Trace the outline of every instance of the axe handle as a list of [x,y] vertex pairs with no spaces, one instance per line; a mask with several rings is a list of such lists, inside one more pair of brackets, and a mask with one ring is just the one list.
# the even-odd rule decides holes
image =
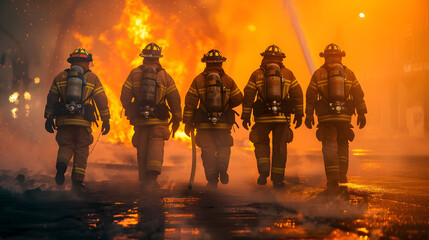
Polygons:
[[192,152],[192,164],[191,173],[188,186],[188,189],[191,190],[192,188],[193,183],[195,178],[196,166],[196,145],[195,140],[194,129],[191,130],[191,134]]

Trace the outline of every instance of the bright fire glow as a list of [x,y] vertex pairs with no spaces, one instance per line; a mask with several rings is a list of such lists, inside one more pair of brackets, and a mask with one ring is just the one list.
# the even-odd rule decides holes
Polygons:
[[118,218],[123,217],[123,219],[121,220],[116,220],[113,222],[115,222],[119,225],[123,227],[127,227],[131,226],[136,225],[139,223],[138,218],[138,214],[136,213],[127,213],[125,216],[121,215],[115,215],[114,217]]
[[256,27],[254,25],[250,24],[249,26],[248,24],[248,30],[252,32],[256,31]]
[[363,13],[359,13],[359,17],[362,18],[366,17],[365,16],[365,14]]
[[13,94],[9,96],[9,100],[11,103],[15,103],[18,104],[19,102],[18,97],[19,99],[19,94],[18,92],[14,92]]
[[29,92],[25,92],[24,95],[24,99],[28,101],[32,100],[31,99],[31,94]]
[[25,117],[29,117],[30,110],[30,106],[31,105],[27,104],[25,106]]
[[18,108],[14,107],[16,108],[11,109],[11,113],[13,118],[16,119],[18,117],[17,112],[18,112]]
[[40,82],[40,78],[39,77],[35,77],[34,79],[34,83],[37,84],[41,83]]
[[[73,36],[80,41],[81,47],[88,49],[93,54],[94,62],[97,62],[97,66],[93,71],[99,76],[109,100],[109,105],[111,117],[111,130],[108,136],[108,141],[114,143],[122,143],[131,147],[131,140],[134,130],[125,116],[119,97],[122,86],[129,72],[134,68],[142,64],[142,58],[138,55],[147,43],[155,42],[162,47],[163,55],[169,58],[165,60],[161,58],[161,64],[172,77],[175,81],[177,88],[180,89],[182,98],[184,97],[184,90],[188,87],[186,74],[188,70],[186,61],[183,57],[182,49],[176,48],[172,48],[171,45],[177,42],[177,36],[172,35],[166,28],[155,21],[160,18],[139,0],[127,0],[118,22],[113,28],[106,31],[97,36],[87,36],[77,32],[73,32]],[[198,58],[201,58],[200,53],[203,53],[214,47],[212,40],[206,37],[196,42],[199,53]],[[183,133],[183,124],[176,134],[175,138],[186,142],[190,142],[190,138]]]
[[374,150],[366,149],[352,149],[353,154],[351,155],[358,156],[363,156],[367,155]]

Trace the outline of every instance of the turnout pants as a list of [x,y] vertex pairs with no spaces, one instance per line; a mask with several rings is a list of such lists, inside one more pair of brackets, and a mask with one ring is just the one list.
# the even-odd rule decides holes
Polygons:
[[65,125],[63,126],[59,126],[57,131],[56,140],[59,146],[57,158],[57,163],[64,163],[67,167],[72,157],[73,157],[73,168],[71,177],[72,181],[84,181],[88,155],[89,155],[89,145],[93,143],[92,129],[86,127],[71,125]]
[[220,173],[226,173],[228,168],[230,158],[231,150],[231,146],[233,146],[233,139],[230,133],[230,129],[197,129],[196,140],[196,144],[200,147],[202,152],[201,155],[205,172],[206,179],[210,182],[217,182],[219,177]]
[[138,163],[139,181],[141,182],[145,180],[146,173],[150,171],[157,172],[159,175],[161,172],[161,168],[163,163],[164,151],[164,141],[169,139],[170,133],[167,125],[149,125],[145,126],[135,126],[135,132],[132,138],[132,142],[133,146],[137,148],[137,157]]
[[338,184],[338,182],[347,182],[346,174],[347,174],[349,162],[349,141],[353,141],[354,137],[354,134],[352,130],[352,125],[348,122],[328,122],[324,123],[320,123],[317,130],[316,135],[318,140],[322,142],[322,149],[325,167],[325,171],[327,179],[327,186],[334,186]]
[[291,142],[293,138],[293,133],[288,123],[255,123],[250,133],[249,139],[254,144],[259,174],[263,174],[269,176],[270,172],[270,140],[269,135],[272,131],[272,150],[271,173],[271,180],[274,182],[282,182],[284,179],[286,162],[287,160],[287,143]]

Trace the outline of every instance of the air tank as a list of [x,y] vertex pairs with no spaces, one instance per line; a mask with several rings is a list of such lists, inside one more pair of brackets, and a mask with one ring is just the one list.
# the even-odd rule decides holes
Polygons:
[[211,113],[217,113],[222,112],[223,108],[222,99],[222,85],[220,81],[220,75],[216,73],[209,73],[206,78],[206,110]]
[[151,68],[152,67],[148,67],[143,70],[143,73],[140,88],[140,94],[141,92],[140,101],[145,105],[151,105],[151,106],[155,105],[156,101],[156,93],[157,77],[155,69]]
[[340,64],[334,64],[330,66],[329,65],[328,72],[329,82],[329,86],[330,100],[333,101],[344,101],[345,99],[345,82],[344,69],[342,65]]
[[280,67],[276,64],[268,64],[266,68],[265,75],[266,102],[268,103],[272,103],[276,102],[279,103],[282,99],[282,77],[280,71]]
[[82,100],[83,80],[83,70],[81,67],[77,66],[72,66],[68,74],[67,84],[66,91],[66,100],[68,104],[74,105],[78,104]]

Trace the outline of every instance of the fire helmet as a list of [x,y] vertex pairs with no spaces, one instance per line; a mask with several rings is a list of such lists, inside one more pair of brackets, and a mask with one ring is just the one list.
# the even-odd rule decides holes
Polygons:
[[212,49],[206,54],[204,54],[203,58],[200,60],[204,63],[221,63],[227,60],[226,59],[226,58],[222,56],[222,55],[218,50],[214,49]]
[[269,45],[264,52],[260,53],[262,57],[263,56],[272,56],[285,58],[286,57],[285,53],[283,53],[279,47],[275,45]]
[[341,51],[340,47],[337,45],[333,43],[327,45],[323,52],[319,53],[319,56],[322,57],[337,56],[341,57],[345,57],[345,55],[346,55],[344,51]]
[[162,48],[160,47],[155,43],[149,43],[149,44],[145,46],[145,47],[139,55],[140,57],[149,58],[160,58],[164,56],[162,55],[161,54]]
[[79,48],[75,50],[70,54],[70,56],[67,60],[67,62],[71,63],[74,62],[91,62],[93,61],[92,54],[88,53],[85,49],[81,48]]

